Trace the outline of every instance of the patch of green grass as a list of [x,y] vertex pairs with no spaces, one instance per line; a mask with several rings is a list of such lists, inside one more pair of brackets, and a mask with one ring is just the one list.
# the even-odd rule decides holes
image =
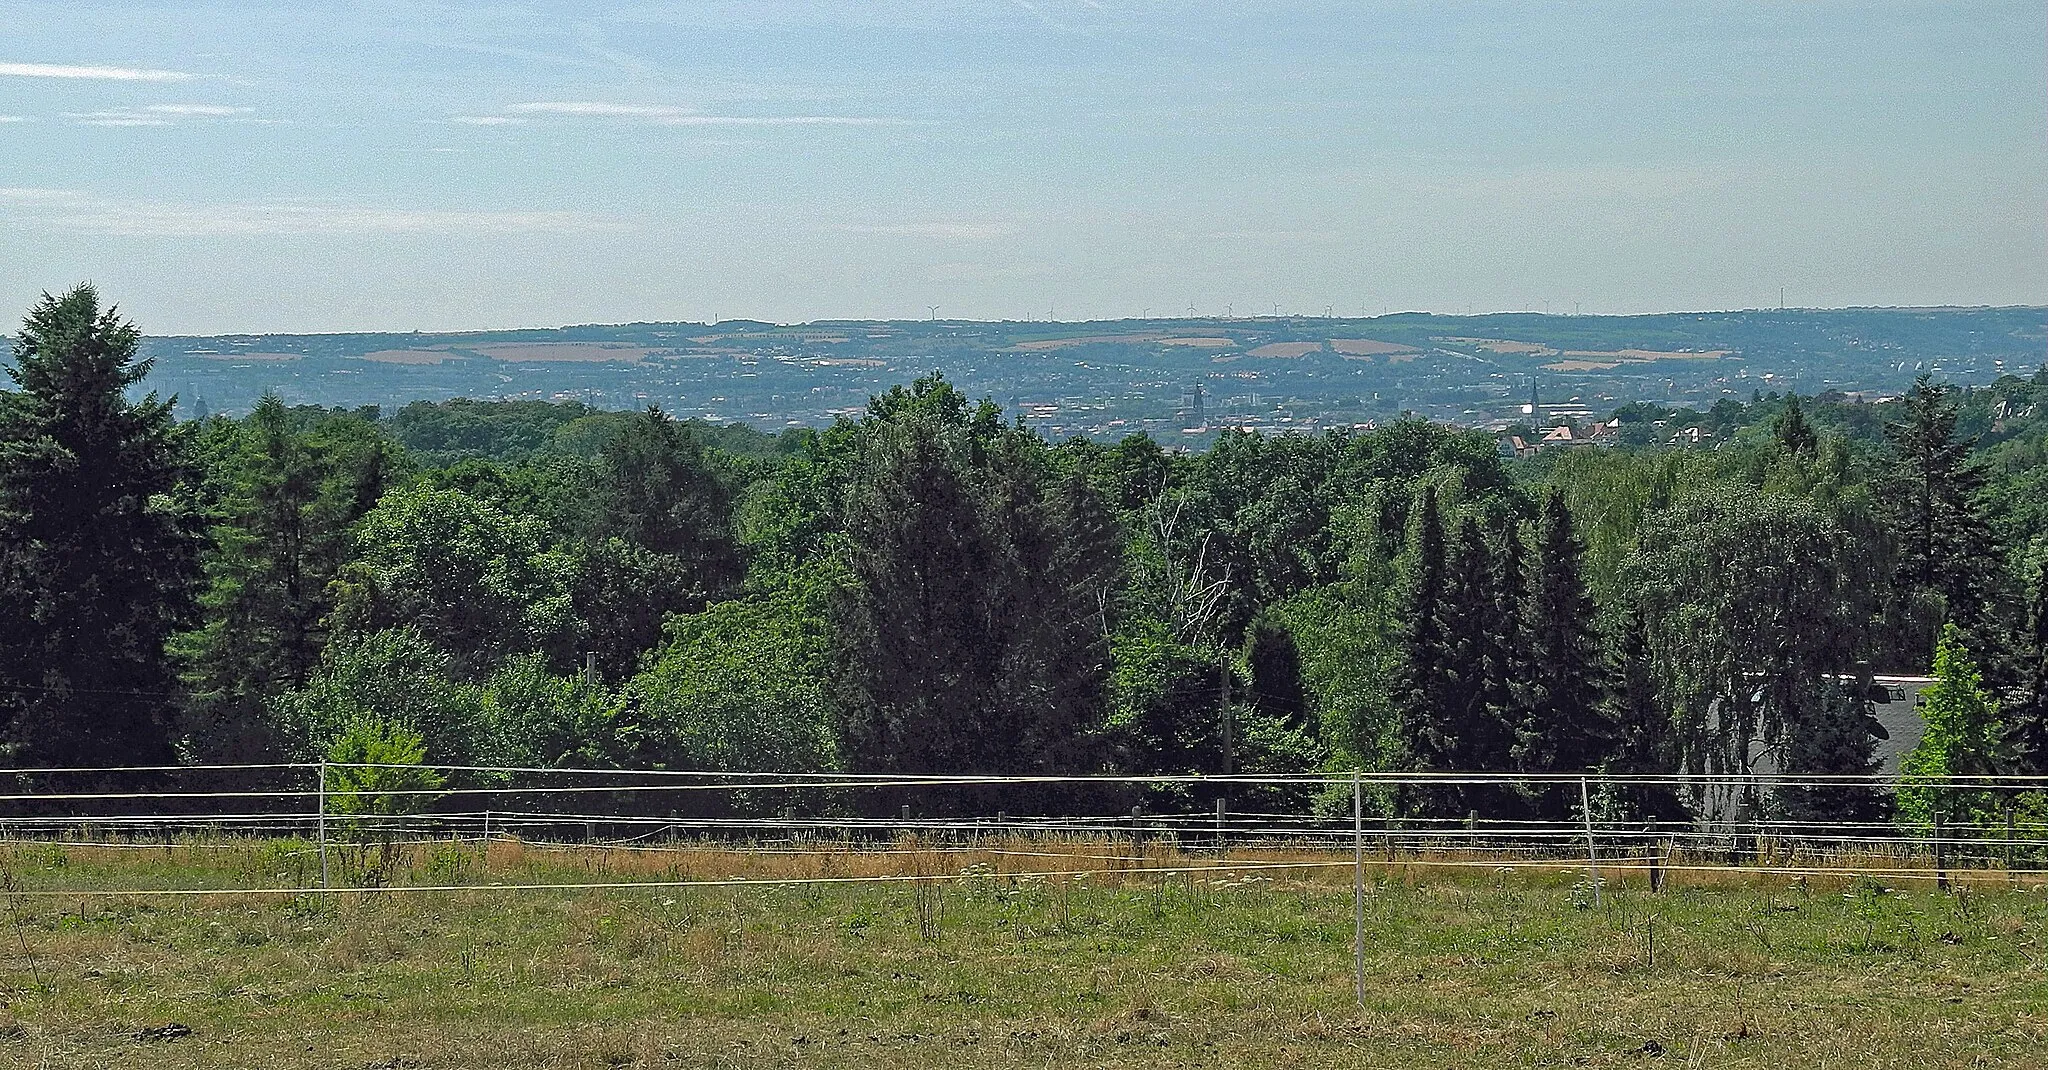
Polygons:
[[[889,864],[950,877],[928,885],[871,884],[530,892],[490,891],[183,897],[8,895],[0,946],[0,1064],[48,1067],[453,1067],[1426,1066],[2035,1067],[2048,1065],[2048,893],[2001,884],[1948,894],[1854,882],[1746,878],[1668,887],[1614,886],[1594,908],[1574,872],[1374,871],[1366,899],[1366,1007],[1353,1004],[1350,873],[1117,875],[1070,881],[940,855]],[[251,842],[170,849],[0,848],[6,879],[23,890],[249,885],[297,871],[300,846]],[[723,852],[478,854],[432,844],[403,858],[405,881],[457,874],[472,879],[706,876],[755,864],[765,876],[825,863],[793,857],[776,865]],[[829,864],[847,873],[873,873],[876,860],[852,854]]]

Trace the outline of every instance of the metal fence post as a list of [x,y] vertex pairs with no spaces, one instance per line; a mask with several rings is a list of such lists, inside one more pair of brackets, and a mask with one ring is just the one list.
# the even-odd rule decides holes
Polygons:
[[1602,905],[1602,896],[1590,804],[1590,795],[1587,777],[1582,776],[1580,780],[1582,811],[1588,856],[1589,879],[1591,883],[1596,908]]
[[318,847],[320,860],[321,886],[323,890],[329,888],[329,871],[327,841],[327,763],[323,761],[318,765],[318,810],[317,825]]
[[1354,959],[1355,1001],[1362,1012],[1364,1002],[1364,905],[1362,787],[1360,771],[1354,770],[1353,778],[1354,856]]
[[2014,799],[2009,791],[2003,799],[2004,841],[2002,853],[2002,860],[2009,882],[2013,880],[2013,868],[2014,862],[2013,841],[2015,829],[2014,824]]
[[1946,802],[1946,798],[1939,798],[1933,810],[1933,855],[1937,890],[1946,891],[1949,887],[1949,879],[1947,871],[1947,856],[1943,815],[1943,808]]

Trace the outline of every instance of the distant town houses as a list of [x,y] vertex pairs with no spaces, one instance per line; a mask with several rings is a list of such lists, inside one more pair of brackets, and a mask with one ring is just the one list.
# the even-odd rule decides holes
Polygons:
[[1656,444],[1680,447],[1711,446],[1716,438],[1712,431],[1697,425],[1667,420],[1654,421],[1648,424],[1649,434],[1624,437],[1624,423],[1618,417],[1604,421],[1563,422],[1537,430],[1530,435],[1504,431],[1498,437],[1498,451],[1503,458],[1526,458],[1548,450],[1575,447]]

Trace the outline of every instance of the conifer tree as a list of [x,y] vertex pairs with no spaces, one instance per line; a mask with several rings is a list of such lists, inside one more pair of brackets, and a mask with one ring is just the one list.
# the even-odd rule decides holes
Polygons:
[[[1783,770],[1795,776],[1864,776],[1877,772],[1876,744],[1884,730],[1872,712],[1866,682],[1851,680],[1812,680],[1808,695],[1799,703],[1800,719],[1787,726]],[[1822,821],[1874,821],[1886,816],[1889,799],[1871,783],[1852,781],[1824,782],[1781,788],[1776,792],[1778,809],[1795,820]]]
[[1787,397],[1786,406],[1775,425],[1775,439],[1783,450],[1796,456],[1811,455],[1818,447],[1818,436],[1804,412],[1796,393],[1789,393]]
[[[1425,497],[1418,521],[1416,558],[1406,625],[1406,659],[1402,679],[1410,746],[1419,769],[1446,771],[1498,771],[1510,769],[1512,734],[1503,716],[1510,701],[1496,606],[1497,588],[1491,551],[1476,521],[1468,516],[1459,525],[1454,555],[1446,563],[1438,509],[1433,494]],[[1496,814],[1502,793],[1461,786],[1421,793],[1420,805],[1429,812],[1459,815],[1475,809]]]
[[1454,654],[1453,669],[1459,685],[1448,731],[1457,738],[1455,768],[1464,771],[1504,771],[1511,768],[1512,735],[1508,719],[1513,701],[1507,663],[1510,638],[1504,634],[1500,593],[1503,583],[1492,549],[1475,517],[1461,518],[1450,573],[1451,597],[1447,603],[1446,628]]
[[[1536,576],[1529,614],[1530,637],[1526,677],[1527,713],[1519,725],[1517,753],[1519,768],[1534,772],[1574,772],[1592,769],[1608,759],[1616,743],[1615,726],[1602,708],[1605,688],[1602,652],[1595,621],[1596,606],[1583,577],[1584,550],[1561,492],[1554,487],[1544,501],[1540,524]],[[1551,797],[1544,808],[1553,816],[1568,814],[1570,799]]]
[[1958,409],[1951,387],[1923,375],[1901,400],[1903,416],[1885,428],[1897,458],[1892,497],[1896,504],[1894,526],[1900,545],[1898,582],[1906,591],[1938,593],[1945,605],[1946,619],[1960,624],[1967,639],[1981,647],[1987,637],[1986,604],[1997,553],[1983,500],[1986,473],[1971,455],[1975,441],[1956,436]]
[[843,758],[851,769],[866,771],[989,771],[996,764],[986,750],[1006,741],[986,738],[979,728],[997,681],[996,651],[985,637],[991,592],[983,581],[997,563],[968,481],[956,431],[928,418],[886,422],[874,431],[847,511],[851,584],[838,615],[844,649],[839,707]]
[[[922,380],[910,395],[880,398],[867,425],[861,476],[848,497],[846,561],[852,576],[836,612],[841,641],[837,711],[842,760],[855,769],[928,773],[1071,772],[1100,767],[1093,745],[1107,702],[1110,596],[1119,562],[1108,505],[1082,472],[1051,473],[1043,441],[1021,429],[1005,430],[982,409],[969,416],[963,398],[942,380]],[[994,805],[992,799],[964,790],[951,793],[950,806]]]
[[1499,676],[1494,685],[1497,713],[1511,733],[1526,720],[1530,695],[1528,685],[1532,672],[1531,621],[1530,617],[1532,590],[1522,522],[1511,517],[1503,520],[1494,548],[1492,618],[1486,634],[1494,672]]
[[151,364],[136,357],[141,334],[111,308],[102,309],[93,286],[81,285],[59,297],[45,295],[28,314],[7,370],[20,391],[0,393],[0,607],[0,713],[12,762],[27,765],[129,765],[158,763],[170,757],[168,728],[177,681],[165,648],[170,635],[191,617],[197,541],[176,492],[184,475],[183,440],[173,423],[172,404],[153,395],[131,402],[126,391],[145,377]]
[[[1649,644],[1647,623],[1641,606],[1631,603],[1624,616],[1611,664],[1612,685],[1606,697],[1604,716],[1613,726],[1613,749],[1605,764],[1606,771],[1624,775],[1657,776],[1678,772],[1679,753],[1670,712],[1658,693],[1655,661]],[[1618,791],[1624,816],[1660,820],[1682,818],[1686,812],[1677,791],[1665,785],[1632,785]]]
[[1254,619],[1248,632],[1245,657],[1249,679],[1249,700],[1262,713],[1276,722],[1313,738],[1321,733],[1310,714],[1307,693],[1302,674],[1301,655],[1292,631],[1278,614],[1266,612]]
[[1113,518],[1084,466],[1055,470],[1043,441],[1027,429],[1011,428],[993,436],[985,453],[982,490],[985,532],[999,565],[983,582],[992,587],[987,640],[1001,649],[1000,678],[989,705],[1001,720],[990,728],[1011,740],[1018,768],[1052,772],[1095,767],[1094,733],[1107,705],[1112,596],[1120,558]]
[[1412,529],[1409,575],[1401,622],[1401,653],[1394,689],[1405,738],[1415,764],[1421,769],[1444,768],[1454,744],[1444,731],[1450,705],[1451,657],[1444,625],[1445,603],[1448,597],[1444,531],[1435,487],[1424,487]]
[[[275,755],[262,712],[265,698],[304,684],[320,660],[326,616],[332,606],[328,588],[344,558],[347,528],[365,511],[356,478],[336,478],[344,470],[363,467],[364,458],[336,458],[331,443],[319,443],[295,427],[282,401],[270,392],[240,426],[233,425],[233,440],[218,466],[228,486],[211,534],[212,547],[205,561],[207,586],[201,597],[203,626],[176,639],[191,694],[184,734],[190,753],[215,761],[266,760]],[[375,443],[367,466],[382,469],[381,443]]]
[[2030,620],[2028,680],[2021,701],[2007,720],[2005,742],[2014,772],[2048,777],[2048,557],[2044,557],[2038,567],[2034,585]]

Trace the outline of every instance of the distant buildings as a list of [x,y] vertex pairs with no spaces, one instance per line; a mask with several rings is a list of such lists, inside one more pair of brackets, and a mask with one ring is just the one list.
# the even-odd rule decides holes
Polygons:
[[1656,444],[1678,447],[1698,447],[1712,444],[1715,435],[1709,430],[1695,425],[1675,426],[1668,420],[1653,421],[1648,424],[1626,424],[1618,417],[1604,421],[1562,422],[1539,429],[1532,437],[1512,432],[1502,432],[1498,439],[1498,451],[1503,458],[1526,458],[1548,450],[1589,446],[1651,445]]
[[1204,387],[1198,382],[1182,392],[1180,400],[1179,417],[1183,428],[1189,431],[1205,430],[1207,426],[1204,404],[1205,394]]

